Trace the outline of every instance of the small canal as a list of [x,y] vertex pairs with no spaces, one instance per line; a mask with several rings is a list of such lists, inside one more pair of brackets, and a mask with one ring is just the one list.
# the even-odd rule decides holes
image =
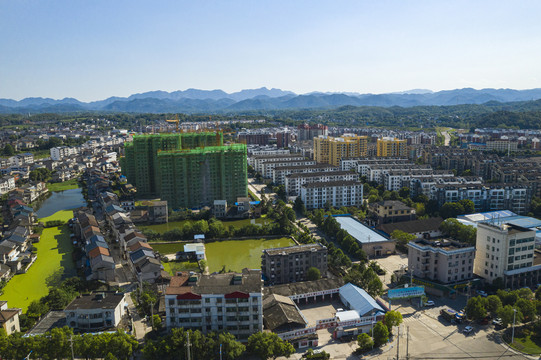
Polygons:
[[50,216],[61,210],[66,210],[73,209],[87,205],[82,193],[81,187],[76,189],[72,189],[59,192],[52,192],[51,195],[36,205],[37,210],[36,214],[38,218],[42,218]]

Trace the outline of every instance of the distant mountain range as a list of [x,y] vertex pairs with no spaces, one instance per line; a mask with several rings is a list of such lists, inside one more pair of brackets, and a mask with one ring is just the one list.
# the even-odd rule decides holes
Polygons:
[[47,98],[28,98],[18,101],[10,99],[0,99],[0,113],[55,113],[95,111],[104,112],[163,113],[228,113],[261,110],[267,111],[276,110],[307,109],[330,109],[348,105],[353,106],[406,107],[436,105],[441,106],[464,104],[481,104],[489,102],[500,102],[500,103],[541,99],[541,89],[520,90],[506,89],[483,89],[479,90],[468,88],[435,92],[423,89],[383,94],[333,93],[314,92],[301,95],[278,89],[268,89],[264,87],[259,89],[251,89],[233,93],[227,93],[221,90],[208,90],[190,89],[172,92],[154,91],[137,94],[126,97],[112,97],[102,100],[85,103],[73,98],[58,100]]

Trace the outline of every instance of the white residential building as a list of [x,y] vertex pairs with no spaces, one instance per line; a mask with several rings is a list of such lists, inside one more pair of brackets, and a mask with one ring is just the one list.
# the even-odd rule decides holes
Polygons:
[[533,266],[533,262],[535,246],[535,231],[529,229],[506,223],[500,224],[494,224],[487,222],[477,224],[476,253],[474,267],[474,273],[479,276],[484,278],[491,283],[498,278],[504,279],[506,272],[515,270],[528,268]]
[[336,171],[332,172],[324,172],[302,173],[295,173],[285,176],[285,189],[287,194],[291,196],[296,196],[300,194],[301,189],[302,185],[308,183],[317,182],[346,181],[350,181],[359,180],[359,177],[357,173],[350,171]]
[[363,200],[363,184],[357,181],[336,181],[334,182],[318,182],[308,183],[302,186],[300,196],[307,209],[324,208],[327,204],[334,207],[353,206],[358,206],[362,204]]
[[241,273],[231,273],[208,275],[183,273],[172,278],[165,295],[166,323],[168,328],[179,327],[202,331],[203,333],[227,331],[234,335],[241,341],[246,341],[251,334],[263,331],[262,286],[261,271],[244,269]]

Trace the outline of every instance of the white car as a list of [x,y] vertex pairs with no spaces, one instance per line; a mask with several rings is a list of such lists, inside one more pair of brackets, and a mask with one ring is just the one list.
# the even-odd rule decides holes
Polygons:
[[427,300],[424,304],[425,307],[430,307],[435,305],[434,301],[430,300]]
[[463,333],[468,334],[472,332],[473,331],[473,327],[471,326],[467,326],[463,329]]

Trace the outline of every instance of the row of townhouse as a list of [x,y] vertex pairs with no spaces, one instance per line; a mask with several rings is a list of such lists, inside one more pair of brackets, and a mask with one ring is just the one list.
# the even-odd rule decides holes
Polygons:
[[40,238],[39,234],[34,234],[33,229],[37,225],[37,219],[32,208],[25,204],[18,194],[12,193],[5,205],[4,213],[9,215],[5,220],[2,237],[0,244],[0,279],[10,279],[14,274],[26,272],[36,259],[36,255],[32,253],[32,247],[34,242],[38,242]]
[[147,242],[147,239],[135,226],[128,212],[120,206],[120,202],[117,195],[109,191],[108,186],[104,186],[104,173],[95,171],[93,176],[100,187],[101,192],[97,196],[98,202],[112,237],[119,245],[121,258],[127,261],[128,265],[139,282],[146,282],[153,283],[160,279],[169,276],[164,272],[157,255],[152,248]]

